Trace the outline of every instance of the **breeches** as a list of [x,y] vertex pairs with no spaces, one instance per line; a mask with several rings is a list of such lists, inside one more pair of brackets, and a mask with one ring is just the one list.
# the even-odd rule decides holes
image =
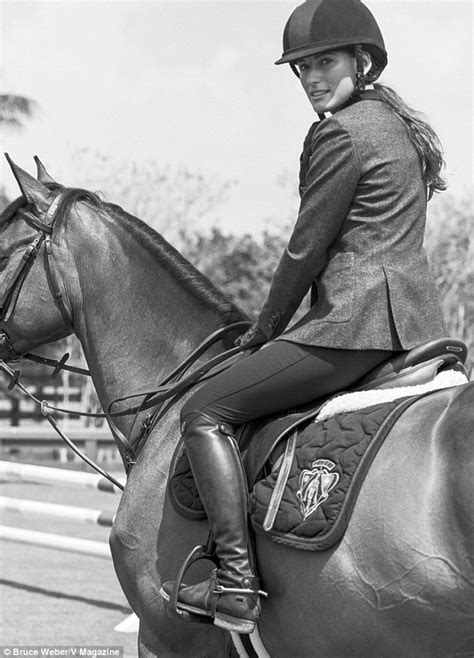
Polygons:
[[345,350],[303,345],[281,340],[270,344],[256,352],[244,356],[228,369],[215,376],[187,400],[181,411],[181,422],[189,421],[194,416],[203,414],[217,421],[237,426],[262,417],[307,403],[318,398],[348,387],[369,371],[393,355],[391,351],[375,350]]

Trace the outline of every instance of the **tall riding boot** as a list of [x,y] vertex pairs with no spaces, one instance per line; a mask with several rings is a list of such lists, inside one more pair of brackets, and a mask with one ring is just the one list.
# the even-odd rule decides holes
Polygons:
[[[186,424],[183,436],[188,457],[199,493],[208,517],[215,544],[219,567],[211,575],[210,580],[191,586],[181,585],[178,595],[177,610],[183,611],[213,619],[216,626],[241,633],[252,633],[260,610],[259,595],[258,582],[250,563],[247,511],[247,486],[238,448],[227,427],[204,415],[198,415]],[[160,592],[164,599],[169,601],[175,584],[173,580],[164,584]]]

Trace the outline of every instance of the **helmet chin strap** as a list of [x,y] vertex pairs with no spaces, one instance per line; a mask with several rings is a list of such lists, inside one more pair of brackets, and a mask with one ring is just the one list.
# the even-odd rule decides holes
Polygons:
[[366,85],[366,78],[364,70],[363,50],[361,45],[355,45],[356,71],[356,81],[354,95],[358,95],[364,92]]

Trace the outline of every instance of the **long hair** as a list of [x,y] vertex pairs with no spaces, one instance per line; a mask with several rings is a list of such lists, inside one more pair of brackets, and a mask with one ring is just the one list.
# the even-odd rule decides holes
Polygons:
[[441,143],[435,131],[421,114],[409,107],[395,91],[386,85],[375,83],[374,87],[379,93],[383,100],[405,124],[412,142],[417,150],[421,162],[423,179],[427,188],[428,200],[432,198],[434,193],[446,190],[447,184],[441,174],[442,169],[445,165]]

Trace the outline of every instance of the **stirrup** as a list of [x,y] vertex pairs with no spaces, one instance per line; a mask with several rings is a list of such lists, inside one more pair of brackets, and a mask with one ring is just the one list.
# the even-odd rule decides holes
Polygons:
[[199,545],[194,548],[183,563],[177,575],[169,601],[166,607],[169,616],[177,618],[181,621],[185,621],[212,624],[214,623],[214,618],[207,616],[194,614],[179,608],[179,603],[178,598],[182,582],[186,572],[193,564],[199,560],[204,559],[212,561],[217,568],[219,565],[219,561],[213,549],[214,543],[210,536],[207,546]]

